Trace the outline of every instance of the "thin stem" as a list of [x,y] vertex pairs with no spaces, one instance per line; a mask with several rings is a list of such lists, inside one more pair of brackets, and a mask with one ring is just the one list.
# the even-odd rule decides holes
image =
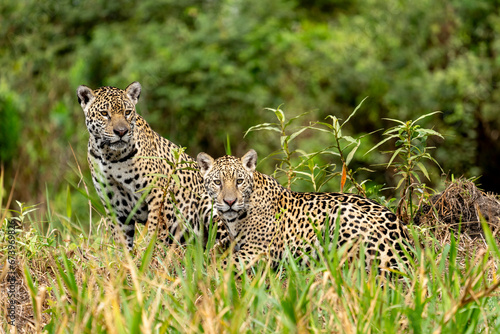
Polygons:
[[[408,151],[407,156],[407,164],[409,168],[407,176],[407,186],[408,195],[409,211],[410,215],[409,219],[411,220],[413,215],[412,212],[412,197],[411,176],[411,171],[413,168],[411,161],[411,148],[412,146],[411,141],[412,135],[411,130],[411,125],[406,129],[407,131],[407,147]],[[407,213],[408,211],[408,205],[407,207]]]

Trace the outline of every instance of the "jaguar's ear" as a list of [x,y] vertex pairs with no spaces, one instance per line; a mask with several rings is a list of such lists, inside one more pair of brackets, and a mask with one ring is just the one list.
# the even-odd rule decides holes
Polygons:
[[242,162],[244,168],[250,172],[254,173],[256,166],[257,158],[257,154],[255,150],[251,149],[241,158],[241,162]]
[[140,83],[136,81],[136,82],[131,83],[126,89],[126,92],[128,96],[134,104],[134,105],[137,104],[139,98],[141,93],[141,87]]
[[203,152],[202,152],[198,154],[197,158],[198,166],[199,164],[201,174],[204,176],[211,170],[213,166],[214,160],[211,156]]
[[94,96],[93,92],[89,87],[82,85],[78,87],[77,91],[78,101],[84,111],[85,113],[86,111],[86,107],[94,100]]

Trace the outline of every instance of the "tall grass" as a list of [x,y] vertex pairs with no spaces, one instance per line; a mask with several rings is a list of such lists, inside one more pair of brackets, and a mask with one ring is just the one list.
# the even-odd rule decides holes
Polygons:
[[[97,226],[87,240],[69,231],[67,227],[50,226],[45,234],[37,227],[44,222],[29,219],[34,215],[19,209],[16,215],[24,221],[26,227],[17,237],[19,267],[23,270],[17,298],[24,301],[17,319],[18,331],[57,333],[197,333],[201,332],[214,333],[228,332],[289,333],[320,332],[331,333],[500,333],[500,298],[496,290],[500,284],[499,275],[500,253],[494,237],[485,223],[486,246],[459,257],[460,236],[453,237],[449,243],[436,252],[439,241],[429,232],[411,228],[416,246],[412,251],[415,261],[400,279],[387,279],[376,275],[375,271],[366,272],[363,259],[348,261],[344,249],[334,249],[306,268],[291,260],[273,271],[263,263],[236,278],[234,267],[221,270],[215,257],[194,237],[187,247],[161,248],[140,239],[135,257],[101,240],[102,226]],[[14,331],[5,321],[1,326],[4,332]],[[2,240],[2,255],[7,247]],[[59,241],[54,235],[64,235]],[[0,310],[5,312],[5,303]]]

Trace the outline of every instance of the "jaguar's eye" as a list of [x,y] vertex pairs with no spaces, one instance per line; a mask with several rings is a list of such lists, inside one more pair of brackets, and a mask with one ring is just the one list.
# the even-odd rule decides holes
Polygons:
[[238,184],[242,184],[243,183],[243,179],[237,179],[236,183]]
[[221,185],[221,181],[219,180],[214,180],[214,183],[219,186]]
[[106,111],[102,111],[100,112],[102,116],[107,117],[108,116],[108,112]]
[[128,116],[133,112],[131,111],[133,110],[129,109],[125,111],[125,115]]

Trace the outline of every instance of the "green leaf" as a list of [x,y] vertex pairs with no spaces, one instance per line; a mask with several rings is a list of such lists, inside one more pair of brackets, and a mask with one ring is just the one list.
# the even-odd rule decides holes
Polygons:
[[401,127],[399,126],[391,128],[390,128],[384,131],[383,134],[385,136],[393,133],[398,132],[398,136],[397,134],[396,137],[399,137],[399,133],[401,129]]
[[308,162],[308,166],[310,170],[314,170],[315,164],[313,160],[312,159],[308,159],[307,162]]
[[378,143],[367,152],[363,155],[365,155],[369,153],[377,148],[386,142],[396,137],[397,136],[392,136],[388,137],[384,139]]
[[285,125],[285,128],[289,126],[291,123],[297,119],[298,119],[310,113],[310,111],[306,112],[305,112],[299,115],[294,117],[289,120],[288,121]]
[[417,165],[420,169],[424,175],[429,181],[430,179],[430,178],[426,168],[421,162],[418,162]]
[[24,268],[24,272],[29,292],[29,294],[31,298],[33,309],[35,316],[41,310],[38,310],[38,305],[36,302],[36,297],[38,293],[38,290],[35,285],[29,269],[27,265],[25,265]]
[[244,137],[246,137],[249,132],[256,131],[266,130],[273,131],[280,133],[281,133],[281,128],[275,123],[264,123],[254,126],[251,127],[245,132]]
[[306,127],[304,127],[299,130],[288,136],[288,142],[290,142],[299,135],[303,132],[309,128]]
[[413,177],[419,182],[417,183],[422,183],[420,179],[420,176],[414,171],[412,171],[410,172]]
[[26,281],[28,287],[30,292],[30,294],[33,298],[33,301],[36,296],[38,292],[37,288],[36,288],[28,266],[26,265],[25,264],[24,270]]
[[284,149],[286,150],[285,145],[286,147],[286,143],[289,137],[290,136],[286,136],[282,135],[281,137],[280,135],[280,146]]
[[354,110],[343,123],[341,127],[345,125],[347,123],[348,123],[351,118],[352,117],[353,117],[360,108],[365,100],[369,97],[368,96],[364,98],[357,106]]
[[148,267],[151,261],[155,246],[157,237],[157,233],[155,232],[151,238],[151,239],[145,252],[142,259],[140,268],[139,269],[140,273],[144,273]]
[[[316,122],[313,124],[317,125],[321,125],[325,126],[331,130],[333,129],[333,128],[332,124],[324,122]],[[311,129],[317,130],[330,133],[330,131],[325,129],[317,128],[310,126]]]
[[66,214],[69,220],[70,218],[71,220],[72,212],[72,202],[70,188],[69,183],[67,186],[67,193],[66,210]]
[[356,143],[359,141],[355,139],[350,136],[344,136],[341,138],[351,143]]
[[441,111],[437,111],[433,112],[430,113],[426,114],[425,114],[419,117],[414,121],[410,124],[412,125],[416,123],[424,118],[431,116],[438,113],[441,113]]
[[393,161],[402,149],[403,148],[400,148],[396,150],[393,154],[390,160],[387,164],[387,168],[389,168],[391,165]]
[[399,189],[404,181],[405,181],[405,180],[404,176],[403,178],[401,178],[396,187],[395,188],[395,189]]
[[398,123],[404,125],[407,123],[396,119],[386,118],[382,118],[383,120],[387,120]]
[[179,186],[181,186],[181,184],[179,176],[176,174],[172,174],[171,176],[175,183]]
[[232,155],[231,152],[230,137],[228,133],[226,136],[226,148],[225,146],[226,155]]
[[440,133],[431,129],[420,129],[419,131],[424,133],[428,135],[428,136],[432,135],[437,136],[444,139],[444,136]]
[[[124,309],[128,309],[130,315],[126,317],[128,331],[123,330],[124,333],[141,333],[140,326],[142,322],[142,312],[143,308],[139,306],[140,305],[133,303],[129,303],[131,304],[124,303],[123,307]],[[132,308],[132,312],[130,312],[130,308]]]
[[336,134],[340,132],[339,122],[337,117],[330,115],[328,115],[327,118],[331,118],[332,120],[332,128]]
[[286,120],[285,115],[281,109],[280,110],[281,104],[277,109],[265,108],[268,110],[273,111],[278,120],[283,124],[285,121]]
[[62,253],[62,258],[64,265],[64,270],[59,262],[55,262],[58,268],[59,275],[65,283],[69,293],[71,297],[77,299],[80,290],[76,282],[76,280],[73,267],[72,266],[65,253]]
[[487,221],[486,220],[482,215],[480,212],[480,219],[484,234],[485,238],[490,250],[493,251],[498,259],[500,259],[500,250],[499,248],[496,240],[492,233]]
[[351,151],[348,155],[346,159],[346,165],[350,165],[349,164],[353,157],[355,153],[359,147],[361,143],[361,141],[357,141],[357,144]]

